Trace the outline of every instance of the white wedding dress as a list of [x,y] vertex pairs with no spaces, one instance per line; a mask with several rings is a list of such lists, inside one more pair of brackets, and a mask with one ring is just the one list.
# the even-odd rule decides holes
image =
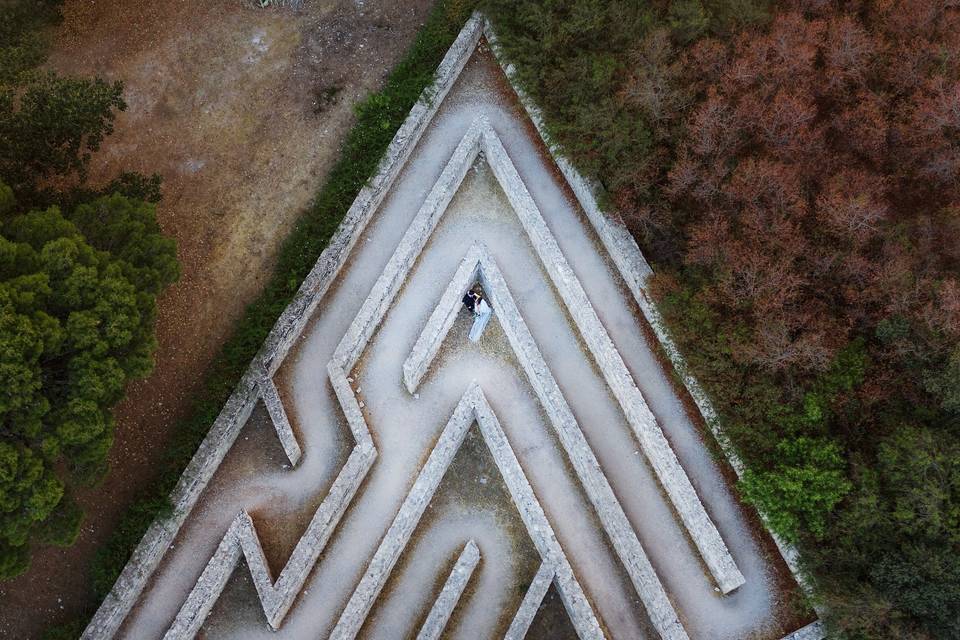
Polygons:
[[486,300],[481,300],[477,305],[475,311],[475,318],[474,323],[469,334],[469,339],[473,342],[477,342],[482,335],[492,314],[492,308],[487,304]]

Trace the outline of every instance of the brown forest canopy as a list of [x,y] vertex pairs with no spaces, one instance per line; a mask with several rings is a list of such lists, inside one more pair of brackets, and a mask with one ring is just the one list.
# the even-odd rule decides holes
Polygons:
[[[960,632],[960,452],[957,442],[960,401],[960,286],[957,272],[960,243],[960,14],[944,2],[842,4],[795,3],[774,18],[764,34],[744,33],[725,43],[706,39],[687,51],[689,80],[700,99],[685,118],[685,132],[663,188],[662,212],[649,220],[672,253],[672,269],[658,283],[688,350],[705,354],[699,361],[755,469],[744,484],[747,498],[769,510],[783,534],[807,538],[807,557],[820,574],[836,618],[865,637],[911,635],[917,620],[933,635],[956,638]],[[847,482],[823,475],[840,467],[809,455],[783,463],[783,444],[812,439],[845,452]],[[685,313],[687,306],[703,309],[703,320]],[[706,340],[713,354],[696,346]]]
[[960,5],[951,0],[796,0],[769,5],[761,0],[680,0],[645,2],[490,2],[507,53],[518,63],[525,86],[544,107],[553,135],[586,171],[597,177],[656,265],[660,307],[695,372],[710,392],[749,469],[741,486],[745,498],[764,510],[772,527],[800,544],[839,638],[959,638],[960,627]]

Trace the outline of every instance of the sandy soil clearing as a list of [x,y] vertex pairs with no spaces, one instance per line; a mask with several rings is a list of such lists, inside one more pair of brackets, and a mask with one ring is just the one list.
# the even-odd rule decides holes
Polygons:
[[269,277],[277,249],[337,157],[338,147],[352,123],[352,104],[377,87],[408,46],[430,7],[429,0],[403,2],[306,0],[303,11],[253,9],[235,0],[149,2],[110,0],[66,0],[64,24],[57,30],[50,65],[60,72],[123,79],[128,110],[119,117],[116,131],[93,161],[91,181],[105,182],[124,169],[163,175],[165,196],[157,212],[164,231],[176,238],[184,276],[159,301],[157,366],[153,376],[130,387],[128,399],[117,409],[117,437],[111,456],[112,472],[101,486],[80,496],[88,514],[77,544],[69,549],[46,548],[35,554],[30,571],[19,579],[0,584],[0,637],[35,638],[47,624],[70,618],[93,604],[89,590],[89,562],[96,548],[109,535],[127,504],[151,479],[171,424],[184,410],[190,394],[246,304],[254,299]]

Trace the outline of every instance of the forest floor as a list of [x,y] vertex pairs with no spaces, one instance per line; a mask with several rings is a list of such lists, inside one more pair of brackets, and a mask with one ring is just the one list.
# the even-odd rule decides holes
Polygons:
[[104,183],[123,170],[162,174],[164,198],[157,211],[162,230],[176,239],[183,275],[159,300],[157,332],[159,343],[154,374],[129,388],[127,398],[117,409],[116,441],[110,456],[111,472],[102,484],[78,496],[87,514],[77,543],[68,549],[46,548],[35,552],[30,570],[18,579],[0,584],[0,637],[34,638],[49,624],[68,619],[95,605],[89,586],[90,560],[136,495],[152,481],[171,427],[181,417],[204,372],[246,306],[266,285],[280,244],[323,181],[352,122],[352,105],[378,86],[409,45],[430,8],[429,0],[406,2],[308,0],[301,11],[252,8],[234,0],[149,2],[145,0],[66,0],[63,24],[56,30],[49,66],[64,73],[124,80],[128,109],[117,119],[116,130],[92,161],[91,182]]

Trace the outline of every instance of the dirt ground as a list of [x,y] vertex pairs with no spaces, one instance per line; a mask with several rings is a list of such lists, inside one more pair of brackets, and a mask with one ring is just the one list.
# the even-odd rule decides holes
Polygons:
[[0,638],[35,638],[48,623],[66,620],[94,604],[89,589],[89,561],[130,501],[150,480],[172,423],[181,415],[193,389],[242,310],[266,284],[279,245],[322,182],[352,121],[352,104],[377,87],[412,41],[430,6],[430,0],[306,0],[300,12],[279,8],[259,9],[236,0],[183,1],[66,0],[64,24],[57,30],[50,65],[61,72],[124,80],[128,110],[118,118],[116,131],[93,160],[92,181],[105,182],[123,169],[163,175],[165,196],[157,212],[164,231],[177,239],[183,275],[160,299],[155,373],[130,387],[127,400],[118,407],[116,441],[111,454],[112,471],[102,485],[79,496],[88,513],[78,542],[70,549],[39,549],[27,574],[0,585]]

